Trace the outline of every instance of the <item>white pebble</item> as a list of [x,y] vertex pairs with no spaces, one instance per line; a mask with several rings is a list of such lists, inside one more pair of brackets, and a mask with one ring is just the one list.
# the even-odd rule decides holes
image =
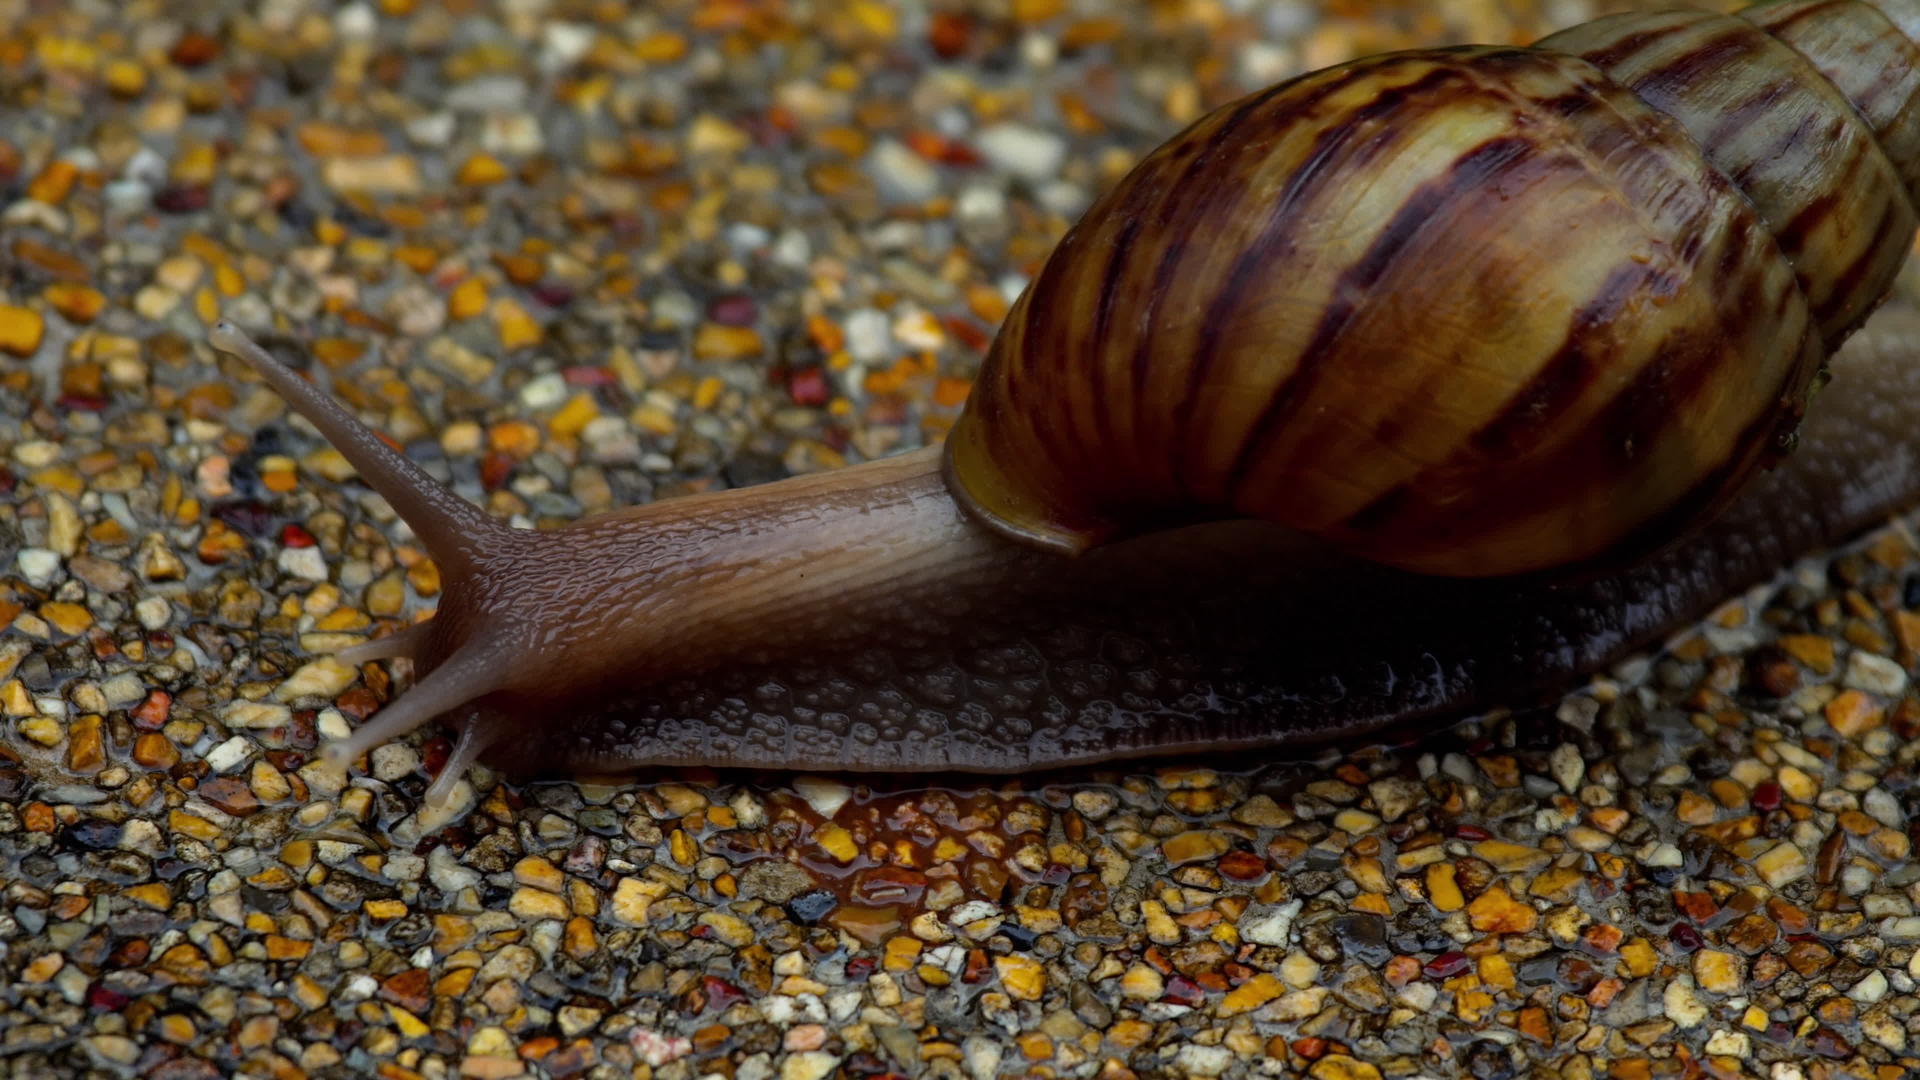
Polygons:
[[1920,941],[1920,916],[1907,916],[1888,920],[1880,924],[1880,934],[1890,940],[1906,942]]
[[168,847],[168,842],[154,823],[143,818],[134,818],[129,820],[123,829],[118,846],[122,849],[153,856],[163,855]]
[[370,754],[371,773],[378,779],[389,782],[396,781],[414,773],[420,767],[420,759],[416,751],[408,744],[401,742],[389,742],[375,748]]
[[479,884],[481,873],[460,863],[445,846],[437,846],[429,853],[427,872],[435,887],[450,895]]
[[796,793],[806,800],[812,809],[824,819],[831,819],[853,794],[851,787],[841,781],[817,776],[803,775],[793,779],[792,785]]
[[353,41],[365,40],[372,37],[378,29],[378,19],[371,7],[364,3],[353,3],[342,8],[336,13],[335,20],[336,31],[342,39]]
[[932,164],[897,140],[885,139],[876,144],[869,156],[868,167],[883,196],[893,201],[915,203],[933,198],[940,191],[940,174]]
[[1050,212],[1066,218],[1078,217],[1086,208],[1091,200],[1085,188],[1072,182],[1064,180],[1056,180],[1042,185],[1037,194],[1039,203]]
[[308,581],[325,582],[329,576],[323,553],[316,545],[296,548],[290,547],[281,549],[276,561],[280,570],[292,576]]
[[1890,828],[1902,828],[1904,824],[1904,815],[1897,800],[1883,788],[1877,786],[1867,791],[1863,799],[1863,809],[1878,822]]
[[1294,900],[1284,904],[1265,906],[1257,905],[1249,908],[1243,913],[1237,927],[1240,937],[1260,945],[1282,946],[1288,943],[1293,923],[1302,908],[1302,901]]
[[541,61],[544,66],[550,69],[564,68],[581,59],[592,46],[596,32],[592,27],[577,23],[556,21],[544,24]]
[[845,320],[847,347],[849,353],[857,362],[872,363],[885,359],[891,353],[891,330],[886,314],[874,309],[865,308],[849,313]]
[[983,900],[969,900],[955,907],[947,916],[947,921],[955,925],[962,925],[994,917],[1003,914],[997,904]]
[[780,1080],[822,1080],[833,1072],[840,1062],[839,1056],[823,1051],[808,1051],[788,1055],[781,1065]]
[[541,375],[529,381],[520,391],[520,398],[523,405],[530,409],[543,409],[557,406],[565,399],[567,390],[563,375],[555,372]]
[[811,259],[811,242],[803,231],[796,229],[788,229],[781,234],[773,249],[772,255],[775,262],[783,266],[798,269],[804,269]]
[[1750,1048],[1750,1039],[1746,1034],[1718,1028],[1705,1045],[1706,1052],[1713,1055],[1746,1058]]
[[16,561],[22,576],[31,585],[37,588],[43,588],[51,584],[59,575],[61,568],[61,557],[54,551],[43,548],[24,548],[17,553]]
[[1255,41],[1247,44],[1241,51],[1239,59],[1242,81],[1249,86],[1266,86],[1278,82],[1292,74],[1298,63],[1293,50],[1285,45],[1264,41]]
[[1904,668],[1892,659],[1865,651],[1855,651],[1851,656],[1843,681],[1847,687],[1891,697],[1904,695],[1908,682],[1908,675]]
[[149,188],[157,187],[165,183],[168,177],[169,166],[166,158],[149,147],[142,146],[131,155],[122,169],[121,176],[126,181],[141,184]]
[[430,148],[446,146],[452,139],[456,126],[456,118],[451,111],[438,111],[423,114],[410,118],[405,125],[407,136],[417,145]]
[[1889,990],[1888,978],[1879,970],[1870,970],[1848,993],[1849,997],[1862,1004],[1871,1005],[1881,1000]]
[[982,129],[976,137],[976,144],[983,155],[996,167],[1031,182],[1043,182],[1057,177],[1065,158],[1067,145],[1063,138],[1054,133],[1020,124],[1000,123]]
[[1576,792],[1584,781],[1586,769],[1584,761],[1578,748],[1570,743],[1559,743],[1550,754],[1549,765],[1553,777],[1565,792],[1569,794]]
[[539,122],[532,113],[523,110],[491,113],[485,119],[481,134],[482,147],[490,152],[512,157],[525,157],[540,153],[545,147],[544,134]]
[[1193,1076],[1212,1077],[1221,1075],[1234,1060],[1233,1050],[1223,1046],[1205,1046],[1189,1043],[1181,1046],[1176,1053],[1174,1061],[1177,1069]]
[[1696,1026],[1705,1020],[1710,1010],[1696,992],[1693,978],[1689,975],[1680,975],[1667,985],[1663,998],[1665,1015],[1679,1027],[1688,1028]]
[[245,762],[254,752],[254,744],[246,738],[236,735],[219,744],[206,754],[204,761],[211,771],[218,773],[226,772]]
[[152,188],[144,182],[133,180],[116,180],[105,185],[103,193],[110,209],[116,213],[126,215],[142,213],[150,207],[152,196]]
[[1679,867],[1684,863],[1683,854],[1671,843],[1661,842],[1652,846],[1639,860],[1644,865],[1650,867]]
[[516,110],[524,107],[529,93],[526,82],[521,77],[510,75],[492,75],[471,79],[451,89],[442,100],[446,106],[457,111],[488,112]]
[[228,704],[220,713],[222,723],[231,728],[262,730],[281,727],[291,722],[291,709],[286,704],[237,700]]
[[1057,60],[1058,54],[1058,44],[1053,37],[1036,30],[1025,35],[1020,42],[1021,57],[1026,66],[1038,70],[1042,70],[1052,67]]
[[402,852],[389,855],[382,867],[383,874],[390,880],[398,882],[409,882],[419,880],[425,868],[425,860],[419,856],[408,852]]
[[362,974],[354,977],[336,996],[335,1000],[344,1003],[350,1003],[369,999],[379,988],[379,982],[371,976]]
[[976,1035],[967,1037],[962,1046],[967,1074],[975,1080],[993,1080],[998,1074],[1002,1056],[1001,1046],[993,1040]]
[[936,318],[931,313],[918,309],[912,309],[903,313],[894,323],[893,334],[901,343],[915,350],[930,351],[939,349],[945,342],[945,334]]
[[131,673],[122,673],[109,677],[100,684],[100,690],[110,706],[117,708],[126,708],[146,697],[146,688],[139,677]]
[[771,235],[767,229],[750,223],[740,222],[729,226],[726,232],[728,245],[737,253],[744,254],[755,252],[767,246],[771,240]]
[[159,630],[168,625],[171,619],[172,609],[171,604],[165,597],[149,596],[138,602],[135,607],[135,613],[142,627],[148,630]]
[[966,187],[960,192],[954,207],[956,217],[962,222],[995,223],[1002,221],[1006,214],[1006,197],[1000,189],[986,184],[973,184]]

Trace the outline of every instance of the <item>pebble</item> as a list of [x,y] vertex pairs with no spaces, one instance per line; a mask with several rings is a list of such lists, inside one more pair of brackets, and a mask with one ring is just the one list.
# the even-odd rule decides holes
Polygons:
[[349,195],[359,193],[404,196],[418,195],[423,184],[415,159],[402,155],[395,154],[363,158],[330,158],[322,166],[322,175],[328,186],[339,192]]
[[1676,1025],[1682,1028],[1690,1028],[1700,1025],[1711,1013],[1709,1006],[1698,996],[1691,976],[1680,975],[1667,984],[1663,997],[1664,1015]]
[[1889,697],[1898,697],[1906,692],[1908,677],[1906,669],[1892,659],[1865,651],[1855,651],[1849,658],[1843,681],[1847,687]]
[[323,582],[328,579],[329,573],[324,554],[316,547],[284,548],[276,555],[276,564],[281,571],[299,579],[315,582]]
[[43,548],[23,548],[16,555],[16,563],[23,578],[36,588],[45,588],[52,584],[61,573],[62,569],[61,557],[57,552]]
[[1188,1043],[1180,1046],[1175,1053],[1173,1063],[1176,1068],[1191,1076],[1213,1077],[1222,1075],[1233,1062],[1234,1054],[1230,1049],[1220,1046],[1205,1046]]
[[1013,123],[1001,123],[987,126],[977,133],[975,141],[979,149],[992,165],[1030,182],[1037,183],[1052,179],[1058,175],[1064,163],[1067,148],[1065,140],[1053,132]]
[[840,1056],[817,1050],[787,1055],[780,1068],[780,1080],[825,1080],[840,1064]]
[[1768,849],[1755,859],[1753,865],[1756,872],[1769,887],[1778,889],[1805,876],[1810,869],[1805,854],[1791,842],[1783,842]]
[[794,791],[804,799],[813,812],[824,819],[831,820],[854,795],[853,788],[838,780],[818,776],[802,775],[794,778],[791,782]]
[[0,351],[22,358],[33,356],[38,350],[44,335],[44,320],[39,313],[29,308],[0,304]]
[[895,139],[883,139],[876,143],[870,155],[868,167],[884,196],[893,201],[913,203],[925,202],[941,192],[941,175],[931,163]]
[[1293,921],[1301,911],[1302,901],[1293,901],[1285,904],[1251,907],[1244,912],[1238,924],[1240,935],[1247,940],[1261,945],[1282,946],[1289,943]]

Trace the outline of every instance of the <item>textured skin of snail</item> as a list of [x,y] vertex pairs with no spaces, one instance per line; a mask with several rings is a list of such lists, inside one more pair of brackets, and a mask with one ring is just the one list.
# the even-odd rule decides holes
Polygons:
[[1280,745],[1362,733],[1408,718],[1505,702],[1595,669],[1789,564],[1920,500],[1920,313],[1906,296],[1876,315],[1914,238],[1920,138],[1920,0],[1789,0],[1731,17],[1684,13],[1599,19],[1528,49],[1470,48],[1391,54],[1305,76],[1212,113],[1148,158],[1071,231],[1007,319],[948,446],[767,485],[634,507],[542,533],[511,530],[435,482],[326,395],[224,322],[212,342],[251,364],[389,500],[441,566],[445,590],[434,618],[339,653],[345,661],[412,658],[418,681],[332,750],[343,761],[438,717],[461,735],[429,798],[440,799],[481,752],[509,767],[610,769],[662,763],[817,769],[1011,771],[1195,750]]

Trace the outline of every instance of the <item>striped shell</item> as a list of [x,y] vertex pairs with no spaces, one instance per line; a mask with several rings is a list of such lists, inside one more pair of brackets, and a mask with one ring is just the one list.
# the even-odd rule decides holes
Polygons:
[[1887,293],[1915,234],[1920,172],[1920,0],[1785,0],[1730,16],[1685,12],[1605,17],[1524,48],[1478,47],[1386,54],[1307,75],[1212,112],[1143,161],[1067,235],[1008,317],[949,445],[949,480],[961,502],[1002,533],[1064,551],[1202,516],[1251,515],[1309,532],[1376,561],[1436,575],[1498,575],[1622,557],[1665,543],[1718,508],[1751,472],[1788,446],[1827,357]]

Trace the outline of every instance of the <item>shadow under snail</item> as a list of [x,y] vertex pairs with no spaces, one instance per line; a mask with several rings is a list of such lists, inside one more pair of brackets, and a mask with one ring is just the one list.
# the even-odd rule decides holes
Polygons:
[[411,657],[419,680],[332,750],[344,761],[439,716],[458,725],[458,745],[429,795],[439,801],[482,750],[513,768],[610,770],[656,764],[843,770],[1012,771],[1184,751],[1268,746],[1361,733],[1398,720],[1499,702],[1594,670],[1818,547],[1837,542],[1920,497],[1920,312],[1903,299],[1834,355],[1889,295],[1915,233],[1920,184],[1920,0],[1786,0],[1728,16],[1685,11],[1601,18],[1525,47],[1466,47],[1380,55],[1299,77],[1206,115],[1142,161],[1066,235],[1005,321],[946,446],[744,489],[651,503],[540,532],[511,529],[449,491],[227,323],[212,344],[247,361],[354,464],[430,550],[446,582],[435,618],[337,654],[346,662]]

